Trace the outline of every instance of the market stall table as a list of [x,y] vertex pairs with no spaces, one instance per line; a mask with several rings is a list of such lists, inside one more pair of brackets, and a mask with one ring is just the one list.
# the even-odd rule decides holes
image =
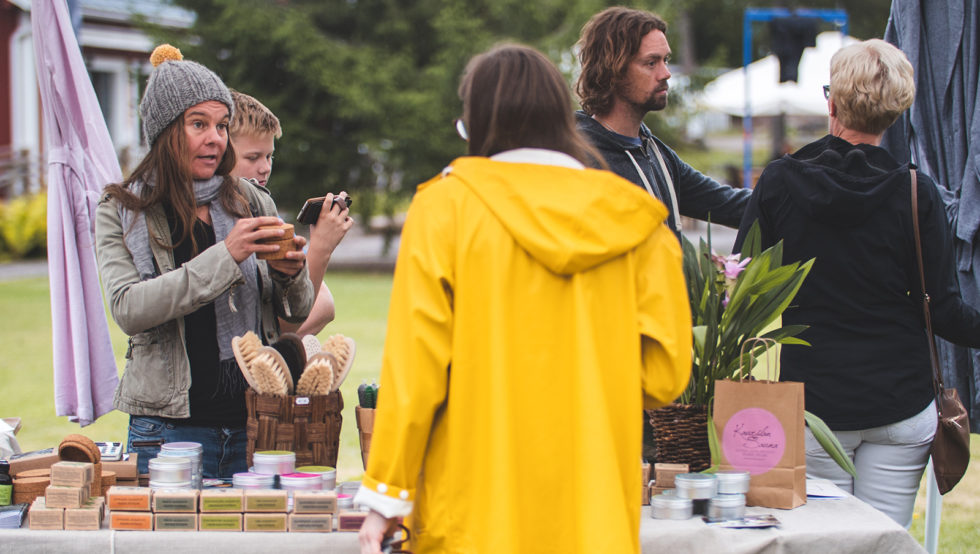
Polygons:
[[[699,518],[682,521],[652,519],[649,506],[642,507],[641,542],[644,552],[719,552],[740,554],[758,552],[827,553],[920,553],[925,551],[904,529],[884,515],[852,496],[839,499],[810,499],[806,505],[792,510],[778,510],[749,507],[747,514],[773,514],[781,521],[781,527],[769,529],[727,529],[708,526]],[[359,552],[356,533],[278,533],[90,531],[32,531],[25,528],[17,530],[0,530],[0,553],[67,552],[125,552],[129,554],[149,554],[191,552],[226,552],[236,554],[278,552],[294,554],[309,552],[355,554]]]

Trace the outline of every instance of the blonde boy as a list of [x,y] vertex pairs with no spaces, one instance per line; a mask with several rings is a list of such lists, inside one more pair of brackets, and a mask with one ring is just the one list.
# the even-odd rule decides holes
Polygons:
[[[230,123],[230,135],[237,157],[237,162],[231,173],[234,177],[254,179],[263,187],[267,186],[271,172],[276,139],[281,137],[282,131],[278,118],[264,105],[251,96],[232,90],[231,94],[235,105],[234,116]],[[316,301],[306,321],[300,325],[292,324],[280,319],[280,329],[284,332],[292,332],[302,335],[319,333],[335,316],[334,299],[323,279],[331,254],[353,224],[346,208],[341,210],[332,203],[332,194],[328,193],[325,205],[331,206],[331,210],[322,210],[318,220],[311,228],[307,259],[310,277],[317,292]]]

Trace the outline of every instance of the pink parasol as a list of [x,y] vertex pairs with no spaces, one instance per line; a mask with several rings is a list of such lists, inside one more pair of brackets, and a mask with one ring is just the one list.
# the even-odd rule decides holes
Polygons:
[[118,380],[98,276],[94,245],[94,215],[100,192],[106,184],[122,180],[120,167],[96,96],[71,25],[66,2],[57,0],[33,1],[31,15],[35,56],[42,108],[47,159],[48,212],[47,217],[48,260],[52,318],[55,407],[57,415],[66,416],[85,427],[112,409],[112,399]]

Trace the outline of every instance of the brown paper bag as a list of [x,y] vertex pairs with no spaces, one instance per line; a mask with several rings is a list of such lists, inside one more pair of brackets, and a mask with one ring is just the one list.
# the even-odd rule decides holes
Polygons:
[[796,382],[742,381],[723,380],[716,383],[713,416],[721,453],[721,469],[732,469],[751,472],[750,487],[746,500],[747,505],[789,509],[806,504],[806,477],[804,419],[804,385]]
[[[715,395],[713,403],[713,418],[720,451],[720,470],[731,469],[750,472],[750,487],[746,497],[746,505],[790,509],[806,503],[806,473],[804,417],[804,384],[797,382],[780,382],[760,380],[723,380],[715,383]],[[767,348],[769,373],[778,375],[778,359],[772,348],[776,343],[770,339],[750,339],[742,347],[743,360],[747,348],[750,354],[762,345]],[[749,375],[756,359],[750,355],[740,375]]]

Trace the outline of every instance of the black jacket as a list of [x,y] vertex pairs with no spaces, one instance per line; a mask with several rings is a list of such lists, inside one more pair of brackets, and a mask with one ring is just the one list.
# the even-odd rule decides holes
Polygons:
[[673,206],[660,165],[651,148],[656,146],[660,150],[673,182],[681,215],[702,220],[707,220],[733,228],[739,224],[751,193],[750,189],[738,189],[722,184],[704,175],[680,159],[675,152],[654,136],[646,126],[641,124],[640,134],[644,145],[635,146],[604,127],[581,110],[576,115],[578,128],[603,156],[611,171],[645,189],[644,184],[630,155],[644,172],[656,195],[668,208],[669,214],[667,223],[672,230],[676,230],[677,207]]
[[[865,429],[898,422],[922,411],[933,398],[930,360],[921,307],[921,295],[913,236],[909,166],[898,164],[885,149],[864,144],[857,145],[829,135],[771,163],[759,179],[736,238],[735,251],[739,251],[749,228],[758,217],[764,248],[783,240],[783,263],[816,259],[793,304],[784,314],[783,325],[802,324],[811,326],[799,336],[812,346],[785,345],[782,350],[781,380],[805,382],[805,408],[819,416],[834,430]],[[927,292],[930,298],[934,332],[957,344],[980,347],[980,313],[963,303],[956,287],[951,242],[944,206],[932,179],[918,172],[918,205]]]

